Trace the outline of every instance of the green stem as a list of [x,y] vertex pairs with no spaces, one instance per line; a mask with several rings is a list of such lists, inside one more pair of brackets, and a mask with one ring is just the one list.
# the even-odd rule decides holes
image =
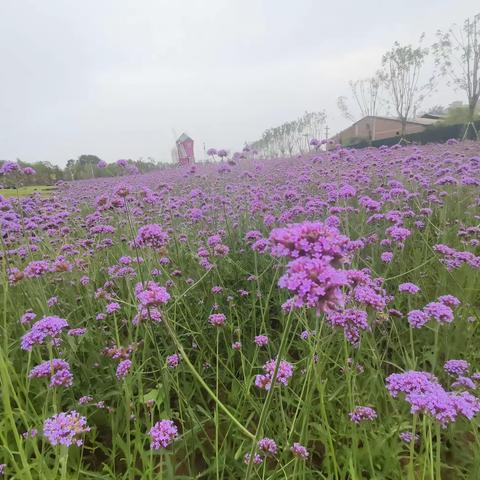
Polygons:
[[272,399],[278,371],[282,358],[293,321],[293,316],[290,310],[284,330],[280,345],[274,372],[271,380],[271,384],[261,411],[257,429],[252,442],[250,453],[250,457],[245,478],[249,480],[253,462],[255,448],[261,434],[266,417],[269,411],[269,407]]
[[243,426],[228,409],[206,383],[190,361],[186,353],[171,326],[168,319],[164,317],[164,324],[169,334],[179,351],[183,360],[184,360],[186,364],[195,378],[202,386],[216,403],[218,406],[242,432],[244,434],[249,438],[254,439],[254,435]]

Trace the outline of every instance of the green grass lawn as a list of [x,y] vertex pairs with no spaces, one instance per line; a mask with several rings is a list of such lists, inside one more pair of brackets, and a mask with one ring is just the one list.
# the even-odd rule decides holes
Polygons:
[[17,195],[21,197],[27,196],[32,194],[35,192],[39,192],[43,195],[47,195],[55,190],[55,186],[47,186],[44,185],[40,186],[27,186],[16,189],[11,188],[5,189],[0,189],[0,195],[6,198],[16,197]]

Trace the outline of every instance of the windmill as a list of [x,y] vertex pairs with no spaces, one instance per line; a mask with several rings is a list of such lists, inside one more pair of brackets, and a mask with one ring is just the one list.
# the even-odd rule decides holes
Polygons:
[[195,162],[194,153],[194,140],[185,133],[182,133],[179,137],[176,130],[173,127],[171,130],[175,143],[175,147],[171,151],[172,163],[182,166],[193,164]]
[[178,138],[176,142],[178,157],[178,164],[182,166],[193,164],[195,162],[194,155],[194,144],[193,139],[189,137],[186,133],[182,133]]

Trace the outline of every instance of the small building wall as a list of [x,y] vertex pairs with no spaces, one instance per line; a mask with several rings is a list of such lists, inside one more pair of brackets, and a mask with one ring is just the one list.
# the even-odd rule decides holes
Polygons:
[[[365,117],[360,120],[340,133],[334,138],[340,143],[345,143],[354,138],[359,138],[369,140],[380,140],[401,135],[401,120],[378,117]],[[423,125],[412,122],[407,122],[405,134],[421,132],[425,130],[425,126]]]

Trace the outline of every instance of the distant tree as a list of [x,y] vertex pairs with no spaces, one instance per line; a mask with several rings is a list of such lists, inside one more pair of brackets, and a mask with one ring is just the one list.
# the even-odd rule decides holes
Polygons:
[[369,116],[373,116],[377,115],[378,109],[380,102],[380,98],[379,96],[386,79],[385,74],[381,71],[377,71],[375,75],[372,77],[349,82],[353,97],[361,113],[362,117]]
[[467,97],[468,111],[468,118],[467,122],[473,122],[476,107],[480,97],[480,13],[472,17],[465,20],[462,26],[454,25],[446,32],[439,30],[437,32],[437,40],[432,47],[436,63],[440,68],[442,73],[447,76],[451,85],[465,92]]
[[351,122],[355,122],[355,117],[350,113],[349,108],[347,104],[347,97],[345,96],[339,96],[337,99],[337,106],[341,113],[343,117],[347,120]]
[[326,115],[324,111],[316,112],[310,112],[306,111],[302,116],[295,120],[287,122],[277,127],[270,128],[264,131],[261,139],[251,143],[251,148],[260,152],[265,156],[292,155],[296,153],[302,153],[309,150],[309,143],[311,138],[320,137],[326,120]]
[[439,105],[435,105],[426,110],[425,113],[435,115],[446,115],[448,110],[448,107],[446,107]]
[[[404,137],[408,118],[416,111],[426,96],[433,88],[433,76],[429,81],[424,84],[419,84],[421,71],[428,53],[428,49],[420,47],[415,48],[410,45],[402,46],[396,41],[391,49],[382,56],[382,61],[384,80],[384,84],[389,92],[396,112],[398,117],[401,122],[401,136]],[[423,39],[423,35],[421,36],[420,44]]]

